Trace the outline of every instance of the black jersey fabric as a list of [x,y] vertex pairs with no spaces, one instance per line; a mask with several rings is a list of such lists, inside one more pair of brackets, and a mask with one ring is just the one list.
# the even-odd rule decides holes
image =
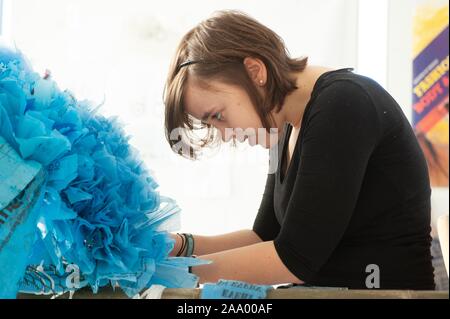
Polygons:
[[292,126],[286,123],[281,133],[279,142],[271,151],[271,155],[277,149],[278,164],[276,172],[268,175],[263,197],[253,227],[256,234],[265,241],[272,241],[281,260],[294,275],[308,285],[360,289],[368,288],[367,281],[372,284],[378,282],[373,275],[379,274],[379,289],[404,289],[427,290],[434,289],[433,269],[430,248],[430,200],[431,190],[426,162],[411,126],[397,102],[376,81],[353,72],[351,68],[324,72],[316,81],[302,119],[300,131],[286,175],[282,176],[281,165],[285,156]]

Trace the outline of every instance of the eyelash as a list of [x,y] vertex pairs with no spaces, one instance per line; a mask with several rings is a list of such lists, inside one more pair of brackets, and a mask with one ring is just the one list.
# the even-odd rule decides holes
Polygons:
[[223,116],[221,115],[221,119],[218,119],[217,116],[218,114],[222,114],[220,113],[222,112],[218,112],[216,113],[211,117],[214,118],[218,121],[223,121]]

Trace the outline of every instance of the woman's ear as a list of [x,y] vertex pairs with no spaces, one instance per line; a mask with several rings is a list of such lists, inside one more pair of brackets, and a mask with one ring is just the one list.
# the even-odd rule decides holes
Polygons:
[[265,85],[267,77],[267,73],[265,65],[259,58],[246,57],[243,62],[249,75],[252,80],[257,86],[261,86]]

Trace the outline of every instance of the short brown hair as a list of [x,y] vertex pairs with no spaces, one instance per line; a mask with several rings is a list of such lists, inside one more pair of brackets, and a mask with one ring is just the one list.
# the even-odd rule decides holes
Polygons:
[[[184,101],[184,92],[188,76],[194,76],[196,80],[206,85],[207,81],[215,80],[242,87],[248,94],[265,129],[269,132],[271,119],[270,113],[274,108],[278,112],[283,104],[286,95],[296,89],[295,79],[290,78],[289,73],[303,71],[307,64],[307,57],[291,58],[282,40],[276,33],[243,12],[232,10],[217,11],[210,17],[200,23],[184,35],[179,44],[172,62],[164,89],[163,96],[165,107],[165,121],[166,137],[173,150],[176,143],[183,148],[176,152],[191,159],[198,156],[197,150],[216,141],[217,132],[210,124],[204,123],[197,124],[194,118],[185,112]],[[265,87],[265,96],[261,95],[250,78],[243,62],[246,57],[258,58],[265,64],[267,71],[267,81]],[[189,138],[189,144],[184,143],[179,136],[178,140],[169,138],[173,129],[181,129]],[[193,130],[207,128],[207,137],[196,139],[194,135],[189,135]],[[183,67],[179,66],[186,61],[192,61],[199,62]],[[189,150],[188,154],[183,153],[182,149]]]

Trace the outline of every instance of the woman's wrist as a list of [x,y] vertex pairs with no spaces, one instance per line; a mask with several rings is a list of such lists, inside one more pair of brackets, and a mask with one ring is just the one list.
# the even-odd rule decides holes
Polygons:
[[189,233],[171,233],[170,235],[173,240],[175,241],[174,246],[172,250],[169,254],[169,256],[174,257],[190,257],[194,255],[195,243],[193,235]]
[[189,233],[176,233],[173,237],[175,236],[175,240],[176,242],[174,248],[171,253],[171,256],[182,257],[190,257],[194,254],[195,244],[193,235]]

